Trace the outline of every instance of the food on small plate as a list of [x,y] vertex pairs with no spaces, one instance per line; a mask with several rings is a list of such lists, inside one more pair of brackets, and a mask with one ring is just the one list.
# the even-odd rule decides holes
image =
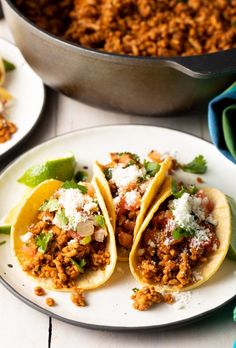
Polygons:
[[148,156],[149,159],[141,161],[138,155],[129,152],[115,153],[111,153],[111,162],[105,165],[95,162],[94,167],[94,174],[97,180],[100,189],[106,204],[115,233],[117,245],[118,259],[122,261],[128,260],[128,256],[137,233],[143,222],[146,213],[172,165],[172,160],[170,156],[163,160],[157,152],[151,151]]
[[172,184],[172,178],[168,177],[165,181],[137,236],[130,255],[130,268],[133,275],[140,283],[147,285],[154,285],[156,290],[175,291],[185,291],[198,287],[209,279],[218,269],[222,263],[228,251],[231,239],[231,215],[229,206],[225,195],[217,189],[204,187],[203,189],[198,189],[194,186],[188,186]]
[[12,67],[14,66],[9,62],[8,61],[4,60],[0,57],[0,144],[5,142],[11,139],[12,135],[16,132],[16,125],[7,119],[9,102],[10,102],[13,97],[11,95],[3,86],[5,81],[6,73],[8,71],[13,70],[13,68],[10,69],[10,65]]
[[113,273],[116,263],[116,248],[114,234],[103,199],[99,191],[96,180],[91,183],[86,182],[78,183],[68,181],[64,183],[57,180],[46,180],[35,188],[25,200],[12,227],[11,238],[14,252],[24,272],[35,279],[39,285],[44,289],[67,291],[73,291],[77,288],[84,290],[94,289],[105,283]]

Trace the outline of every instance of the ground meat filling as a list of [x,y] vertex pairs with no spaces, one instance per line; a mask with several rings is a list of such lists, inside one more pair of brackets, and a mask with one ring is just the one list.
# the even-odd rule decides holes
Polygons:
[[14,1],[21,11],[40,27],[48,31],[89,48],[93,48],[108,52],[138,56],[180,56],[204,54],[236,47],[236,0],[125,0],[41,0],[36,2],[32,0],[16,0]]
[[174,300],[171,294],[161,294],[160,292],[156,291],[154,286],[146,286],[141,289],[140,290],[136,289],[134,294],[130,298],[134,300],[133,305],[133,307],[138,310],[143,311],[147,310],[154,304],[158,304],[164,302],[170,304],[174,302]]
[[[111,191],[116,211],[116,231],[115,231],[117,243],[125,255],[131,248],[133,243],[133,234],[137,217],[139,213],[143,197],[152,179],[160,168],[159,164],[162,160],[158,154],[153,151],[148,155],[152,162],[145,161],[143,164],[137,155],[135,154],[125,152],[123,153],[111,153],[111,162],[104,167],[104,173],[108,181]],[[153,170],[152,172],[148,171],[151,162]]]
[[[147,283],[174,286],[178,288],[183,288],[190,285],[195,282],[202,279],[201,273],[196,271],[197,267],[207,262],[209,256],[218,248],[220,243],[215,232],[217,223],[213,219],[211,213],[213,205],[205,195],[200,191],[194,195],[186,193],[179,199],[169,200],[168,206],[163,206],[154,216],[144,232],[137,252],[138,258],[138,269]],[[191,222],[191,228],[188,229],[186,222],[189,218]],[[177,224],[181,222],[181,227]]]
[[[39,278],[52,280],[56,289],[69,288],[75,288],[78,277],[87,272],[105,268],[110,262],[110,254],[106,249],[108,235],[105,226],[105,221],[99,210],[98,204],[93,202],[87,194],[83,197],[81,194],[74,190],[67,192],[62,189],[59,194],[58,192],[48,201],[43,204],[38,212],[37,221],[29,227],[25,235],[21,236],[22,243],[22,250],[25,260],[23,269],[31,275]],[[86,206],[87,211],[79,210],[79,204],[83,204],[83,210]],[[64,207],[60,206],[63,197],[64,201]],[[75,204],[73,206],[73,196],[75,200]],[[92,195],[91,199],[95,199]],[[78,204],[78,207],[73,210]]]

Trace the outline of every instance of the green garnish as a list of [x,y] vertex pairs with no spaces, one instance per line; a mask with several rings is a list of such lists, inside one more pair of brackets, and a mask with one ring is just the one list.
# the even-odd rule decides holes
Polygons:
[[41,232],[40,234],[36,236],[35,241],[37,248],[38,246],[38,251],[44,253],[47,251],[48,245],[50,241],[51,241],[53,237],[53,233],[52,232],[44,233],[46,232]]
[[135,287],[136,288],[134,288],[131,290],[135,293],[139,291],[139,289]]
[[140,159],[138,155],[133,153],[127,152],[121,152],[116,154],[120,157],[122,157],[124,155],[129,155],[132,160],[136,163],[140,163]]
[[105,219],[103,215],[96,215],[94,216],[96,225],[100,226],[101,228],[105,228]]
[[10,235],[11,229],[11,225],[4,225],[0,226],[0,234]]
[[172,235],[175,240],[178,240],[182,238],[183,237],[189,237],[193,236],[195,232],[191,229],[187,229],[182,227],[176,227],[178,228],[174,228],[176,229],[172,231]]
[[109,181],[112,177],[112,172],[111,168],[107,168],[104,170],[104,174],[107,180]]
[[4,67],[6,72],[9,72],[15,70],[16,66],[12,63],[4,59],[2,59],[3,61]]
[[150,177],[154,177],[159,170],[160,170],[161,166],[159,163],[155,162],[151,162],[144,160],[144,166],[146,170],[147,175],[152,176]]
[[39,211],[47,211],[52,212],[57,211],[60,207],[59,201],[55,199],[50,199],[52,200],[47,200],[43,203],[39,209]]
[[233,311],[233,319],[236,323],[236,306]]
[[60,209],[59,212],[58,210],[55,216],[56,219],[58,220],[61,227],[65,227],[68,223],[69,221],[65,214],[65,210],[64,209]]
[[2,241],[1,243],[0,241],[0,246],[4,245],[5,243],[6,245],[6,241]]
[[86,245],[91,242],[91,236],[89,235],[90,236],[86,236],[81,240],[80,241],[81,246],[82,245]]
[[189,163],[180,165],[183,171],[196,174],[202,174],[206,173],[207,169],[207,164],[206,160],[203,155],[198,155],[190,162]]
[[71,260],[72,264],[75,266],[76,266],[80,273],[84,273],[84,269],[83,269],[86,264],[86,263],[85,259],[82,259],[78,262],[72,259]]
[[76,182],[86,181],[88,177],[88,174],[84,171],[78,171],[75,175],[74,179],[75,179]]
[[173,195],[175,199],[177,199],[181,198],[184,193],[190,193],[188,194],[193,195],[197,193],[198,191],[197,187],[194,185],[190,185],[187,187],[182,184],[181,185],[179,189],[177,182],[174,180],[173,179],[172,186],[172,195]]
[[232,197],[228,196],[226,196],[228,204],[230,209],[231,217],[231,232],[232,230],[231,238],[231,242],[228,250],[227,257],[229,259],[236,261],[236,203]]
[[63,185],[62,186],[63,189],[79,189],[83,194],[87,193],[87,187],[83,185],[78,184],[74,181],[65,181]]

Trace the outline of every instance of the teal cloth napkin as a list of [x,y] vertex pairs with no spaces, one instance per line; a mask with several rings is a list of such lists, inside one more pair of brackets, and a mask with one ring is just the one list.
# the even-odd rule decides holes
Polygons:
[[213,99],[209,104],[208,109],[208,122],[209,130],[212,141],[221,152],[229,159],[236,164],[236,82],[221,94]]

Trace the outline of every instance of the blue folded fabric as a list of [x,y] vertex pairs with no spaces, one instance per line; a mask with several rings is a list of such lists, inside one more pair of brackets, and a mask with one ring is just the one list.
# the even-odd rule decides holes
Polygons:
[[212,141],[218,149],[223,154],[230,160],[236,164],[236,82],[221,94],[213,99],[208,106],[208,122],[209,130]]

